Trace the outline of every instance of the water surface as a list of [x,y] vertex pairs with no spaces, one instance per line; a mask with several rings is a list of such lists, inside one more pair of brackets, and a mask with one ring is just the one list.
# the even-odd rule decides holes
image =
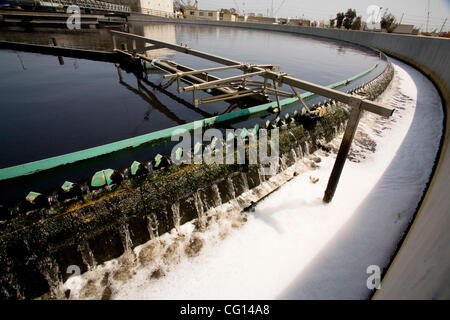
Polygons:
[[[149,73],[147,81],[139,81],[134,74],[119,69],[116,65],[111,63],[6,50],[0,50],[0,169],[84,149],[144,134],[223,113],[230,109],[230,104],[225,102],[206,104],[196,110],[192,105],[192,93],[178,94],[174,84],[165,91],[158,86],[166,82],[160,72]],[[385,63],[378,55],[364,48],[340,42],[285,33],[222,27],[166,24],[132,24],[129,31],[147,37],[185,45],[200,50],[248,63],[279,65],[283,71],[305,80],[326,85],[345,79],[368,69],[378,62],[380,66],[372,73],[358,82],[366,81],[383,70]],[[48,44],[53,36],[60,46],[106,50],[112,49],[111,39],[107,29],[76,34],[59,31],[30,33],[13,31],[0,32],[0,40],[19,41]],[[159,150],[155,148],[130,155],[119,161],[118,157],[112,156],[103,161],[83,166],[83,173],[64,172],[64,179],[57,173],[52,182],[69,179],[77,180],[88,177],[94,170],[109,166],[126,167],[131,159],[148,160]],[[182,64],[197,68],[206,68],[218,65],[211,62],[165,49],[149,52],[151,58],[175,60]],[[215,73],[222,77],[237,74],[237,70]],[[240,126],[251,126],[259,120],[241,121]],[[248,107],[245,105],[233,105],[232,109]],[[27,186],[32,182],[28,177]]]

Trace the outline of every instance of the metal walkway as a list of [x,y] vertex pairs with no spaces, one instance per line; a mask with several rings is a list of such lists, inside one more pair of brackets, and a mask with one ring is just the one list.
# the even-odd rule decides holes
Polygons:
[[48,0],[44,1],[34,0],[1,0],[0,3],[2,5],[17,6],[29,8],[45,7],[50,8],[66,8],[70,6],[75,5],[83,9],[111,12],[112,13],[131,13],[130,7],[125,5],[115,4],[103,1],[91,0]]
[[[341,145],[323,198],[323,202],[330,202],[333,197],[346,159],[363,110],[387,117],[391,116],[394,110],[380,105],[363,97],[349,94],[293,77],[283,72],[279,72],[277,68],[272,65],[254,65],[240,62],[175,44],[160,41],[133,34],[116,31],[111,31],[114,49],[137,60],[149,60],[140,53],[162,48],[169,49],[224,65],[220,67],[182,72],[178,71],[171,73],[165,77],[177,82],[179,92],[192,90],[195,107],[199,104],[236,98],[246,95],[265,95],[269,89],[275,95],[277,103],[277,112],[281,111],[282,106],[278,96],[286,95],[294,96],[309,110],[296,88],[312,92],[321,96],[336,100],[350,106],[351,110]],[[229,69],[237,69],[242,70],[243,74],[227,78],[210,80],[207,78],[198,83],[185,87],[181,87],[180,80],[188,76],[203,74],[207,77],[209,72]],[[196,93],[200,90],[212,90],[222,88],[229,90],[235,90],[215,97],[199,100]],[[125,45],[122,50],[117,50],[117,37],[132,40],[132,50],[127,50]],[[289,85],[293,93],[279,91],[277,87],[283,84]],[[137,41],[144,42],[144,48],[137,48]],[[248,78],[262,77],[264,81],[253,81]],[[251,83],[256,86],[256,90],[245,88]],[[268,87],[268,81],[272,81],[272,87]]]
[[114,12],[130,13],[130,7],[128,6],[110,3],[108,2],[93,0],[48,0],[49,2],[61,4],[65,7],[72,5],[76,5],[81,8],[94,10]]

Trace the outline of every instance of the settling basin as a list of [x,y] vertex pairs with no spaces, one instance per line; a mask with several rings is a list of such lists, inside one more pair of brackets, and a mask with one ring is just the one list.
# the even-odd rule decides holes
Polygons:
[[[162,77],[163,73],[156,70],[149,72],[147,81],[140,83],[135,75],[112,63],[7,50],[0,50],[0,58],[3,62],[0,71],[0,149],[4,151],[0,155],[0,169],[101,145],[221,114],[250,106],[246,103],[234,104],[219,102],[201,105],[196,110],[192,104],[192,94],[188,92],[178,94],[175,83],[163,91],[161,87],[166,81]],[[145,24],[135,23],[129,26],[129,32],[155,39],[185,45],[199,50],[250,63],[279,65],[283,71],[305,80],[323,85],[328,85],[351,77],[379,64],[372,72],[340,90],[349,90],[375,77],[385,69],[386,62],[374,51],[347,43],[297,35],[263,31],[207,26],[164,24]],[[25,197],[29,190],[49,192],[60,186],[63,181],[85,182],[95,171],[107,168],[125,168],[133,161],[149,161],[158,153],[170,153],[171,143],[141,147],[81,163],[44,172],[31,176],[0,182],[0,203],[6,203]],[[0,40],[47,44],[54,38],[60,46],[102,50],[112,50],[111,36],[106,29],[73,34],[62,31],[29,33],[17,31],[1,32]],[[199,69],[218,66],[213,63],[166,49],[150,51],[150,58],[174,60],[178,63]],[[239,120],[228,127],[250,127],[258,123],[263,126],[266,120],[273,120],[274,115],[267,114],[257,118]],[[216,72],[220,78],[232,75],[233,71]],[[307,103],[312,104],[321,99],[315,99]]]

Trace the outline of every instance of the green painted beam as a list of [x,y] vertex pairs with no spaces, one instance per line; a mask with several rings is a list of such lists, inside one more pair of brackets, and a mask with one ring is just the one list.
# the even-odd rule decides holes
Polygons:
[[[128,148],[135,148],[146,143],[161,139],[170,138],[175,130],[183,129],[186,130],[193,130],[198,127],[231,120],[255,114],[277,106],[277,102],[271,102],[241,110],[177,126],[168,128],[143,135],[107,144],[70,153],[27,163],[6,168],[0,169],[0,181],[33,174],[42,171],[69,164],[101,156]],[[368,74],[376,68],[378,64],[365,71],[348,79],[326,86],[334,89],[348,84]],[[280,101],[282,106],[289,106],[297,103],[298,99],[296,97],[284,99]],[[315,93],[307,92],[300,95],[302,99],[306,101],[316,96]]]

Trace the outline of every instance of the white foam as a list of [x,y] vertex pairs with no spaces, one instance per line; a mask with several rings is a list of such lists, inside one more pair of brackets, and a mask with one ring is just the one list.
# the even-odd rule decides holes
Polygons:
[[[241,208],[237,201],[222,206],[216,210],[218,218],[203,232],[195,231],[192,222],[180,227],[182,236],[176,261],[171,262],[158,258],[147,265],[132,264],[129,270],[130,276],[126,281],[109,279],[109,283],[115,299],[262,299],[285,298],[367,298],[370,292],[366,287],[367,265],[376,264],[383,268],[387,266],[395,247],[412,216],[431,172],[432,164],[439,146],[443,113],[438,93],[429,80],[415,70],[399,62],[395,62],[395,80],[378,100],[385,105],[394,102],[404,110],[398,108],[391,119],[384,119],[368,113],[363,116],[353,149],[359,162],[347,161],[332,203],[326,205],[321,201],[335,158],[322,152],[315,154],[322,159],[314,171],[301,162],[295,170],[303,172],[260,203],[250,215],[237,213]],[[69,279],[65,286],[72,290],[72,298],[98,298],[82,290],[89,278],[99,282],[105,271],[115,272],[120,264],[116,259],[81,276]],[[182,248],[194,238],[201,239],[203,246],[198,256],[187,257]],[[177,233],[162,235],[164,250],[176,241]],[[364,137],[372,139],[377,144],[375,154],[364,149]],[[164,276],[158,279],[149,277],[158,268],[163,268]],[[292,174],[292,169],[285,176],[271,179],[275,186]],[[247,223],[235,225],[243,215],[248,218]],[[249,191],[242,197],[250,201],[254,191]],[[146,244],[135,249],[135,257],[139,256],[139,252]],[[317,183],[312,183],[310,177],[320,178]],[[267,183],[259,189],[268,191]],[[341,136],[333,142],[338,146]]]

